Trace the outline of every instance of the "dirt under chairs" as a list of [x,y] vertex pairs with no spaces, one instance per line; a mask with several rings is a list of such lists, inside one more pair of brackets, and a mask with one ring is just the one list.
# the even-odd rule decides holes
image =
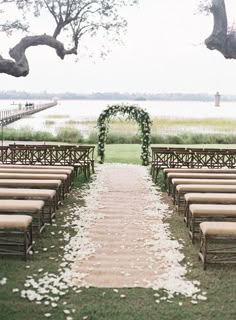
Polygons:
[[22,255],[26,261],[28,254],[32,248],[32,217],[28,215],[0,214],[0,255]]
[[196,234],[199,232],[199,226],[201,222],[208,221],[219,221],[223,222],[227,221],[231,222],[235,221],[236,223],[236,205],[234,204],[191,204],[189,208],[189,234],[192,241],[192,243],[194,243]]
[[199,258],[203,263],[203,269],[206,270],[207,264],[213,264],[222,263],[220,264],[236,263],[236,222],[206,222],[208,221],[200,223],[200,241]]
[[0,188],[0,199],[5,199],[26,200],[40,200],[44,201],[45,205],[44,210],[44,218],[45,222],[47,222],[52,223],[52,219],[55,217],[57,205],[56,198],[56,190],[46,189],[37,189],[15,188]]
[[61,187],[62,183],[61,180],[46,180],[16,179],[0,179],[0,188],[9,188],[36,189],[51,189],[56,191],[56,201],[57,207],[61,202],[62,201],[61,194]]
[[171,173],[168,173],[167,176],[167,187],[169,194],[171,191],[172,178],[173,179],[236,179],[236,174],[218,173],[212,173],[214,172],[208,173],[203,173],[205,172],[197,173],[184,173],[175,172]]
[[189,206],[192,204],[236,204],[236,193],[188,193],[184,195],[184,220],[187,226],[189,225]]
[[[171,195],[174,202],[175,202],[177,192],[176,190],[177,186],[181,184],[182,185],[193,184],[198,185],[196,184],[213,185],[218,185],[216,184],[223,185],[236,185],[236,179],[173,179],[172,182]],[[178,208],[181,209],[183,208]]]
[[236,193],[236,185],[231,185],[219,184],[213,185],[215,184],[178,184],[176,188],[176,192],[175,203],[178,211],[182,211],[182,204],[184,208],[184,195],[187,193]]
[[43,230],[45,226],[44,217],[44,201],[40,200],[17,200],[13,199],[10,201],[7,199],[0,199],[0,214],[13,214],[18,215],[16,214],[28,215],[32,216],[33,220],[33,228],[37,233],[41,233]]

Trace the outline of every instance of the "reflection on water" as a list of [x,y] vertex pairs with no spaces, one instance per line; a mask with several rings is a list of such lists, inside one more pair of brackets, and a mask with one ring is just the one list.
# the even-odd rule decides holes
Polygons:
[[[161,117],[182,118],[236,118],[236,102],[222,102],[220,107],[214,107],[214,101],[210,102],[168,101],[142,101],[137,103],[137,101],[115,101],[93,100],[63,100],[56,106],[38,113],[29,118],[22,119],[8,126],[10,127],[17,128],[25,127],[27,126],[36,130],[43,130],[55,133],[59,127],[71,126],[75,126],[85,132],[88,130],[88,126],[77,122],[88,120],[93,120],[97,118],[103,109],[110,105],[125,103],[134,104],[146,109],[151,116]],[[11,105],[12,101],[0,100],[0,109],[12,108],[16,108],[16,105]],[[23,104],[27,101],[15,101],[15,103],[21,103]],[[46,102],[44,101],[34,101],[34,104]],[[199,126],[195,129],[199,132]],[[195,131],[193,126],[193,131]]]

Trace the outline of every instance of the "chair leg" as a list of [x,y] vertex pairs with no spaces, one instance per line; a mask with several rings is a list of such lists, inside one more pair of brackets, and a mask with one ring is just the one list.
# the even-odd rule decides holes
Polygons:
[[26,229],[23,234],[24,240],[24,259],[26,262],[27,258],[28,244],[27,233],[27,229]]
[[203,269],[206,270],[207,258],[207,236],[204,237],[203,235],[204,247],[204,252],[203,256],[204,258],[203,265]]
[[192,244],[196,243],[195,242],[195,219],[193,213],[192,216],[191,223],[191,227],[192,231],[191,229],[192,233]]

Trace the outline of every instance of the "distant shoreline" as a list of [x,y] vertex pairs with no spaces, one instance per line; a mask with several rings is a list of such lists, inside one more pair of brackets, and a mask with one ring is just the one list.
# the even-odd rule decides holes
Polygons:
[[[11,91],[4,92],[0,92],[0,100],[10,100],[14,101],[21,100],[49,100],[53,99],[64,100],[111,100],[115,101],[116,100],[123,101],[128,100],[136,102],[143,101],[190,101],[209,102],[214,101],[214,94],[202,93],[187,93],[189,94],[181,93],[159,93],[155,94],[141,93],[94,93],[88,94],[66,93],[34,93]],[[222,93],[221,97],[221,101],[228,102],[236,101],[236,95],[230,94],[223,95]]]

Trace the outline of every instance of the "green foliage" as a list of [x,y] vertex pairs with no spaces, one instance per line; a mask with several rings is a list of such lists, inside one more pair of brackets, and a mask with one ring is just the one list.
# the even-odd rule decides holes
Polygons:
[[113,133],[109,133],[106,140],[107,144],[137,144],[141,142],[141,138],[139,134],[132,134],[132,135],[125,133],[119,133],[111,132]]
[[236,135],[226,134],[206,134],[198,133],[200,134],[192,133],[182,133],[184,134],[168,135],[152,135],[152,143],[155,144],[208,144],[235,144],[236,142]]
[[97,144],[97,132],[93,130],[94,131],[91,131],[86,139],[86,143],[91,144]]
[[46,126],[50,126],[55,124],[55,121],[51,120],[46,120],[45,123]]
[[57,134],[57,141],[73,143],[82,143],[83,141],[83,137],[80,131],[74,127],[66,126],[67,127],[62,127],[58,129]]
[[49,114],[51,115],[46,115],[45,118],[54,119],[59,119],[70,118],[70,115],[68,114]]
[[[36,131],[31,128],[27,127],[24,127],[20,129],[8,128],[4,128],[3,133],[3,138],[4,140],[23,141],[55,141],[56,137],[51,133],[46,131]],[[0,136],[2,140],[2,132]]]
[[69,120],[65,122],[67,123],[65,124],[70,125],[75,125],[81,122],[77,121],[78,120]]
[[106,162],[111,163],[121,163],[136,164],[140,164],[140,144],[108,144],[106,147]]
[[[148,165],[149,163],[150,150],[151,136],[151,125],[152,123],[150,119],[149,115],[146,111],[141,108],[137,106],[125,105],[113,105],[107,107],[100,115],[97,121],[98,133],[98,156],[101,163],[105,162],[104,161],[105,155],[105,144],[107,140],[110,119],[118,114],[127,116],[127,119],[136,121],[138,123],[140,132],[142,146],[141,144],[141,157],[143,165]],[[123,141],[120,134],[121,139],[120,143],[126,143],[124,138]],[[110,141],[112,140],[110,136]]]

